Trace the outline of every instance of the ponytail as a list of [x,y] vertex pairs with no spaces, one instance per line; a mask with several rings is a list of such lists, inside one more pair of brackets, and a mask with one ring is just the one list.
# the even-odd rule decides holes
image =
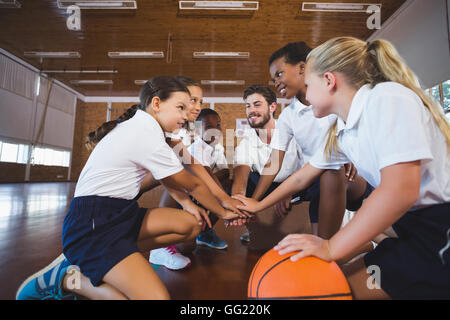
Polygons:
[[121,116],[114,120],[110,121],[104,123],[94,131],[90,132],[86,140],[85,145],[88,150],[92,150],[99,141],[117,126],[118,123],[128,120],[134,116],[140,105],[133,105],[122,114]]
[[[311,60],[311,69],[315,72],[322,75],[326,72],[340,72],[345,76],[349,84],[357,89],[368,83],[372,87],[382,82],[390,81],[399,83],[413,91],[421,99],[423,104],[430,112],[446,139],[447,144],[450,148],[450,125],[447,121],[440,105],[421,89],[419,83],[415,74],[407,65],[400,56],[394,46],[389,42],[385,40],[375,40],[371,42],[367,42],[351,37],[338,37],[329,40],[311,51],[307,58],[307,61]],[[327,159],[337,150],[337,136],[336,138],[337,122],[329,129],[325,151],[325,155]]]
[[130,119],[134,116],[138,109],[145,111],[154,97],[159,97],[161,101],[167,100],[173,92],[185,92],[189,94],[188,90],[184,84],[172,77],[166,76],[159,76],[151,79],[146,82],[141,89],[139,96],[140,100],[140,104],[134,105],[124,112],[121,116],[114,120],[106,122],[100,126],[97,130],[90,132],[86,140],[85,146],[86,146],[88,150],[92,150],[99,141],[117,126],[118,123],[123,122]]
[[422,90],[416,76],[399,55],[397,51],[393,45],[387,41],[383,40],[375,40],[368,45],[369,50],[374,50],[376,56],[377,66],[386,79],[399,83],[415,92],[417,96],[421,99],[424,105],[429,111],[431,114],[446,138],[447,144],[450,148],[450,125],[447,120],[440,104]]

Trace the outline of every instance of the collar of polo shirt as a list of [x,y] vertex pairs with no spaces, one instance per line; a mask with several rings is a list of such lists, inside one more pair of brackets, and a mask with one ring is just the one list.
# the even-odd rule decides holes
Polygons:
[[353,99],[349,112],[346,123],[338,116],[337,123],[337,130],[336,135],[338,135],[344,130],[348,130],[354,127],[361,117],[362,112],[371,89],[369,84],[366,84],[359,89],[356,93]]

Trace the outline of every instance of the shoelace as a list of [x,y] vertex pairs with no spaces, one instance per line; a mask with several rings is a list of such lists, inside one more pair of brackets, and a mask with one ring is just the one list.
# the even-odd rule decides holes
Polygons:
[[171,246],[164,248],[172,255],[179,253],[175,245],[171,245]]
[[61,288],[59,288],[59,289],[55,287],[56,288],[46,290],[44,293],[46,294],[45,296],[40,299],[43,300],[50,300],[48,299],[60,300],[68,298],[72,298],[73,300],[77,300],[77,298],[76,296],[72,294],[68,294],[64,295],[62,292]]

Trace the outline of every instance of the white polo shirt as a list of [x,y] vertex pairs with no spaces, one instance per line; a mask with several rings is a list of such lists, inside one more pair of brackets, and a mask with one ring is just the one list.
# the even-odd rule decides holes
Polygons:
[[170,138],[174,140],[181,140],[183,144],[183,145],[188,146],[192,144],[192,140],[194,139],[195,135],[193,130],[188,131],[186,128],[182,128],[176,133],[166,132],[165,134],[166,138]]
[[[258,135],[255,128],[245,130],[243,138],[235,150],[234,166],[245,165],[249,166],[251,170],[262,174],[264,167],[269,159],[272,150],[271,145],[264,143]],[[291,139],[288,145],[281,168],[273,181],[279,183],[285,180],[293,173],[302,167],[302,153],[295,140],[296,139]],[[275,128],[274,133],[277,131]]]
[[151,115],[139,109],[132,118],[119,124],[98,143],[92,152],[80,175],[75,192],[75,197],[93,195],[132,200],[139,192],[141,183],[145,176],[150,171],[155,179],[159,180],[182,171],[183,167],[173,151],[166,142],[161,127]]
[[426,108],[419,97],[411,90],[395,82],[386,82],[376,85],[372,90],[369,85],[365,85],[359,89],[353,99],[346,124],[342,119],[338,118],[337,134],[339,151],[327,162],[323,153],[324,144],[309,162],[315,167],[325,169],[334,169],[346,162],[352,162],[362,177],[373,186],[377,187],[381,181],[381,169],[399,163],[421,160],[421,176],[420,199],[413,205],[413,210],[439,203],[450,202],[450,152],[443,134],[431,114]]
[[295,97],[294,101],[281,112],[277,122],[275,131],[271,141],[271,147],[278,150],[286,151],[293,137],[296,141],[301,150],[304,162],[306,164],[319,148],[329,128],[336,118],[336,116],[332,115],[319,119],[314,116],[311,106],[307,106],[303,104]]
[[223,146],[219,143],[212,146],[208,144],[198,136],[197,136],[194,141],[187,149],[194,159],[204,166],[208,166],[213,170],[216,168],[220,170],[224,169],[228,169],[228,164],[225,155],[225,151]]

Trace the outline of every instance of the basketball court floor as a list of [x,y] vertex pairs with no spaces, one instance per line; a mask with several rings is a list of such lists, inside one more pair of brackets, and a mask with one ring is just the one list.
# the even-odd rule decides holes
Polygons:
[[[75,188],[75,183],[31,183],[27,184],[0,184],[0,300],[5,300],[15,299],[16,291],[24,279],[53,261],[62,251],[61,235],[64,216],[72,198]],[[183,300],[236,300],[247,299],[247,286],[249,277],[253,267],[262,254],[249,250],[247,246],[241,243],[239,236],[246,231],[243,227],[231,227],[225,228],[220,220],[216,225],[215,229],[218,235],[228,242],[228,248],[224,250],[216,250],[204,247],[197,247],[189,256],[192,262],[191,266],[187,269],[179,271],[171,271],[162,266],[157,269],[158,274],[167,287],[172,299]],[[144,251],[144,255],[147,259],[150,252]]]

